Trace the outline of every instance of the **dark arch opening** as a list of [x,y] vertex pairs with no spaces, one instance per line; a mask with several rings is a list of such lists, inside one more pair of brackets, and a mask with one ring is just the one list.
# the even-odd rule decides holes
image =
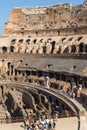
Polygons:
[[43,53],[46,54],[46,46],[43,46]]
[[11,63],[9,61],[8,63],[8,69],[10,69],[10,67]]
[[10,52],[13,53],[14,53],[14,46],[10,46]]
[[77,46],[73,45],[71,47],[71,53],[75,53],[76,51],[76,47]]
[[60,46],[57,53],[60,54],[61,54],[61,48]]
[[28,39],[27,38],[26,42],[29,46],[30,40],[31,39]]
[[37,39],[34,39],[33,41],[34,45],[37,41]]
[[79,52],[83,52],[84,43],[83,42],[79,44]]
[[51,43],[52,47],[51,52],[52,55],[55,47],[55,41],[54,41],[52,42]]
[[12,39],[11,44],[12,45],[14,45],[16,41],[16,39]]
[[23,39],[20,39],[19,42],[21,45],[23,43]]
[[7,47],[3,47],[2,49],[3,53],[7,53]]
[[69,52],[69,48],[67,47],[65,48],[63,53],[68,53]]
[[10,74],[11,69],[10,71],[11,67],[10,69],[11,65],[11,64],[12,63],[8,62],[8,70],[7,74],[9,77]]
[[85,45],[85,52],[87,52],[87,45]]

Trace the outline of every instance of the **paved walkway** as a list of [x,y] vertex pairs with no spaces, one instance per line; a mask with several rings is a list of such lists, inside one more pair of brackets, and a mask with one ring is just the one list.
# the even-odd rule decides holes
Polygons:
[[[87,118],[84,116],[83,115],[80,119],[81,123],[80,121],[80,129],[78,129],[78,118],[77,117],[63,118],[59,118],[58,117],[56,126],[55,130],[87,130]],[[24,130],[23,125],[23,123],[14,123],[10,124],[0,124],[0,130]]]
[[73,117],[69,118],[62,118],[58,119],[56,127],[56,130],[78,130],[78,118],[76,117]]
[[[56,125],[56,129],[54,130],[77,130],[78,126],[78,119],[76,117],[73,117],[69,118],[61,118],[63,119],[59,118]],[[23,125],[23,123],[14,123],[12,124],[1,124],[0,126],[0,130],[24,130]],[[84,128],[84,130],[85,130],[85,129]]]
[[86,116],[81,116],[80,119],[81,122],[80,126],[80,130],[87,130],[87,120]]
[[0,130],[24,130],[24,128],[20,126],[24,125],[22,124],[24,123],[14,123],[12,124],[0,124]]

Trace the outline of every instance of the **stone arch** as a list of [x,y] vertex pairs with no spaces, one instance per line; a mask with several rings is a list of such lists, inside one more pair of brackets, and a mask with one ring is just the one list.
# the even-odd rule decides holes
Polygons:
[[27,38],[26,42],[29,46],[30,40],[31,39],[28,39]]
[[47,50],[45,45],[44,47],[43,45],[43,54],[46,54],[46,50]]
[[85,45],[85,52],[87,52],[87,45]]
[[11,62],[8,62],[8,69],[10,69]]
[[69,52],[69,48],[67,47],[66,47],[63,52],[64,53],[68,53]]
[[7,53],[7,47],[3,46],[5,47],[2,47],[2,53]]
[[76,51],[76,47],[77,46],[73,45],[71,47],[71,53],[75,53]]
[[15,50],[14,46],[10,46],[10,53],[14,53],[14,48]]
[[37,39],[34,39],[33,42],[35,45],[37,41]]
[[30,50],[30,54],[33,54],[33,52],[34,51]]
[[12,47],[16,42],[16,39],[12,39],[11,42]]
[[60,54],[61,54],[61,48],[60,45],[57,53]]
[[8,77],[10,74],[11,69],[10,71],[11,68],[11,62],[8,62],[7,65],[8,69],[7,73]]
[[37,48],[36,53],[38,54],[39,53]]
[[55,41],[52,41],[51,44],[52,46],[51,53],[52,55],[55,47]]
[[79,44],[79,52],[83,52],[84,44],[83,42]]
[[21,45],[23,43],[23,39],[20,39],[19,42]]

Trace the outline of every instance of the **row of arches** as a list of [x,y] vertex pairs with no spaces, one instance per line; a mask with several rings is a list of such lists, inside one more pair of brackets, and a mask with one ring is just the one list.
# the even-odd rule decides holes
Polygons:
[[[87,50],[87,45],[83,43],[83,42],[76,46],[77,45],[66,46],[65,49],[62,45],[62,48],[60,44],[60,46],[56,45],[55,41],[51,42],[51,44],[49,46],[43,45],[41,48],[41,54],[52,54],[57,53],[55,54],[59,53],[57,54],[68,53],[84,53],[85,52],[86,54]],[[30,48],[28,53],[28,47],[25,47],[25,49],[23,48],[24,49],[23,52],[21,52],[22,47],[20,46],[21,47],[17,48],[17,51],[15,47],[16,46],[10,46],[9,48],[5,46],[3,46],[1,52],[1,53],[5,54],[6,53],[22,53],[36,54],[40,54],[39,51],[40,48],[38,47],[37,47],[35,52],[33,53],[33,48],[34,50],[33,46],[31,46],[31,50]],[[49,51],[50,49],[49,53],[47,52],[49,48]],[[53,51],[57,50],[56,51],[56,52]]]
[[56,42],[60,40],[62,41],[62,43],[65,41],[72,41],[74,38],[74,41],[77,40],[79,42],[82,38],[83,40],[83,36],[79,36],[75,38],[76,37],[61,37],[61,39],[59,37],[56,41],[55,40],[54,38],[48,38],[50,37],[46,38],[35,38],[21,39],[12,39],[10,42],[10,46],[16,45],[19,44],[23,44],[27,43],[28,45],[33,43],[34,44],[38,43],[39,41],[39,43],[48,42],[48,41],[53,42],[54,41]]
[[[4,46],[3,48],[2,46],[2,53],[7,53],[8,52],[8,48]],[[14,50],[14,46],[10,46],[9,51],[10,52],[12,52],[13,54]]]

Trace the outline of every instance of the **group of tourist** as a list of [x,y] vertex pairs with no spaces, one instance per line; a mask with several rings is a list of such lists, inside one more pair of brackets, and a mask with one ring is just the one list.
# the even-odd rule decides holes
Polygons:
[[50,117],[48,118],[44,116],[42,116],[38,119],[34,119],[31,117],[25,119],[24,122],[25,130],[54,130],[56,125],[56,120],[54,118]]

